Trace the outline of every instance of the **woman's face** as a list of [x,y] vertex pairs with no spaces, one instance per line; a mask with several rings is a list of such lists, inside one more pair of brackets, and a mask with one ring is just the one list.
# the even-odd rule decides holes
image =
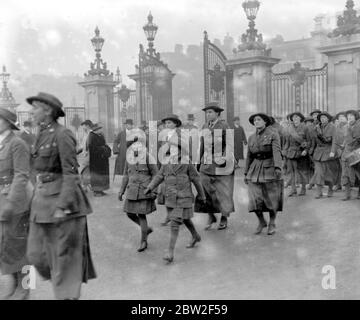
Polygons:
[[338,118],[339,122],[342,123],[347,123],[347,119],[346,116],[342,115],[341,114]]
[[347,116],[348,122],[351,124],[355,122],[355,116],[354,115],[349,113]]
[[264,128],[266,124],[264,120],[260,116],[256,116],[254,119],[254,126],[258,129]]
[[321,123],[323,124],[327,124],[329,121],[328,117],[324,115],[323,114],[320,118]]
[[50,115],[51,117],[51,107],[50,107],[43,103],[38,101],[33,101],[32,104],[32,108],[31,112],[32,118],[35,122],[35,123],[40,124],[44,122]]
[[206,110],[206,117],[208,121],[213,121],[217,119],[218,117],[218,113],[216,113],[213,109],[210,109]]
[[175,129],[176,127],[176,123],[170,120],[166,120],[165,123],[165,128],[170,129]]
[[294,115],[292,118],[294,125],[297,126],[300,124],[301,120],[301,119],[298,115]]
[[6,120],[4,118],[0,117],[0,134],[1,134],[7,130],[10,129],[10,123]]

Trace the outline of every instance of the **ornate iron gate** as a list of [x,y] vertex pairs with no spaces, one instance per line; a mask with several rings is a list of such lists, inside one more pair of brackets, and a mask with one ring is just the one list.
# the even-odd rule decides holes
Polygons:
[[328,111],[328,67],[326,63],[322,68],[314,69],[303,68],[299,62],[296,62],[291,70],[283,73],[270,73],[271,95],[271,108],[273,116],[286,117],[286,115],[292,112],[299,111],[306,115],[307,115],[314,109],[319,109],[324,111]]
[[73,131],[78,141],[82,141],[84,134],[84,132],[81,126],[81,124],[85,119],[86,115],[85,111],[85,107],[66,107],[65,109],[64,107],[65,114],[64,123],[66,127]]
[[226,64],[227,59],[223,52],[216,46],[210,42],[206,30],[204,33],[203,56],[204,62],[204,83],[205,103],[212,101],[218,101],[220,106],[226,111],[224,112],[227,121],[231,120],[234,113],[232,83],[233,72]]

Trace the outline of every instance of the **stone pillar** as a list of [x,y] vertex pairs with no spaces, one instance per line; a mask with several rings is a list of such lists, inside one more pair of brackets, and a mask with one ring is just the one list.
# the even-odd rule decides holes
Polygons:
[[251,114],[258,112],[263,112],[271,115],[271,97],[270,76],[271,68],[281,60],[270,56],[270,51],[260,50],[250,50],[248,51],[237,53],[233,58],[227,61],[227,68],[233,69],[233,82],[234,116],[239,116],[242,125],[246,132],[253,131],[253,129],[248,120]]
[[328,57],[328,105],[330,114],[335,114],[341,111],[352,109],[359,109],[360,103],[360,34],[355,34],[351,35],[343,36],[326,40],[319,49],[320,52]]
[[107,141],[112,142],[115,134],[115,128],[114,97],[113,90],[117,83],[113,79],[113,74],[105,75],[96,74],[94,75],[86,74],[83,82],[78,83],[85,89],[85,107],[87,118],[93,122],[101,125]]

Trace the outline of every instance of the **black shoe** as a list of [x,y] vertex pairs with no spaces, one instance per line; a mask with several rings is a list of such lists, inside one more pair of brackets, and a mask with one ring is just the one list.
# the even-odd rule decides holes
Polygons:
[[137,251],[140,252],[142,252],[146,250],[147,248],[147,241],[142,241],[140,246]]
[[276,227],[274,223],[270,223],[269,225],[267,234],[270,235],[271,235],[275,234],[276,230]]
[[221,221],[218,227],[218,230],[223,230],[227,228],[227,219],[226,217],[222,217],[221,220]]
[[168,264],[172,263],[174,259],[174,255],[170,253],[168,253],[163,257],[163,261],[164,259],[167,263]]
[[196,244],[196,243],[201,241],[201,239],[200,235],[196,235],[198,236],[192,238],[191,242],[185,247],[188,248],[194,248]]
[[334,193],[333,189],[329,190],[328,191],[327,197],[330,197],[328,198],[333,197],[333,193]]
[[217,222],[217,220],[215,216],[213,215],[209,215],[208,222],[205,228],[205,230],[209,230],[212,226],[212,224]]
[[259,222],[259,224],[254,234],[257,235],[261,234],[262,230],[267,227],[267,223],[265,222]]

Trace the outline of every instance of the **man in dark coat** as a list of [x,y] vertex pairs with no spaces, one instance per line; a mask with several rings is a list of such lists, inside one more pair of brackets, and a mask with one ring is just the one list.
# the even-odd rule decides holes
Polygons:
[[235,117],[233,121],[234,123],[232,129],[234,129],[234,154],[236,162],[237,164],[239,161],[244,159],[244,152],[243,148],[244,144],[246,147],[247,143],[247,140],[245,132],[243,128],[240,124],[240,119],[239,117]]
[[110,189],[109,168],[109,156],[106,149],[109,148],[106,144],[106,141],[103,133],[100,131],[101,127],[95,124],[89,133],[88,140],[87,149],[89,153],[90,184],[95,197],[100,197],[106,195],[104,191]]
[[33,118],[39,127],[39,132],[31,155],[33,159],[32,169],[36,174],[36,184],[33,198],[31,203],[30,226],[27,251],[27,256],[31,264],[35,266],[40,275],[47,280],[51,280],[56,299],[74,300],[80,298],[81,284],[96,277],[91,257],[87,226],[87,215],[92,212],[91,206],[81,186],[76,155],[76,139],[72,132],[57,122],[57,118],[65,116],[61,101],[51,94],[40,93],[36,96],[27,98],[27,102],[32,105]]
[[114,141],[113,146],[113,153],[118,156],[117,157],[115,162],[114,177],[118,175],[122,176],[124,171],[126,159],[127,143],[126,139],[126,135],[132,128],[133,130],[133,120],[131,119],[127,119],[125,123],[125,130],[122,130],[117,136]]

